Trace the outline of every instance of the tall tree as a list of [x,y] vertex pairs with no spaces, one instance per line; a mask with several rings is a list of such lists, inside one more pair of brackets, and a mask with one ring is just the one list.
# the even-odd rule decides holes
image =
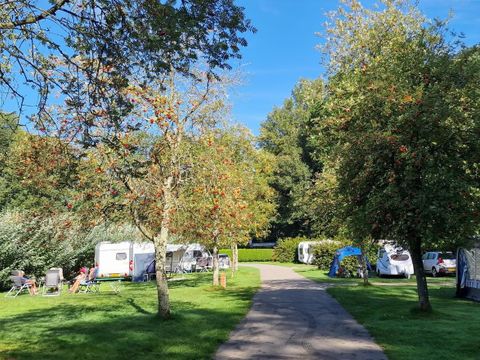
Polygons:
[[331,26],[327,28],[329,40],[324,48],[329,61],[330,77],[321,116],[317,119],[318,145],[330,149],[328,165],[336,175],[339,196],[342,201],[343,216],[355,238],[395,239],[410,248],[416,275],[420,310],[427,311],[431,309],[422,262],[422,251],[430,247],[454,246],[476,232],[479,212],[478,163],[479,158],[480,106],[478,87],[480,79],[480,60],[478,48],[466,49],[446,40],[445,23],[426,20],[410,2],[402,0],[384,0],[379,10],[365,9],[357,0],[350,0],[332,16]]
[[[112,129],[109,125],[110,114],[99,112],[97,116],[97,127],[92,129],[92,135],[102,140],[95,147],[86,152],[86,160],[81,163],[79,185],[82,190],[83,197],[79,202],[79,211],[85,213],[85,218],[93,216],[97,217],[98,212],[112,218],[127,218],[140,229],[144,237],[155,245],[158,305],[158,314],[165,319],[170,315],[169,294],[165,269],[167,243],[173,230],[174,215],[177,211],[179,195],[190,179],[184,177],[192,165],[191,139],[213,127],[223,118],[226,81],[212,77],[207,72],[197,71],[195,78],[182,76],[173,70],[168,76],[148,85],[143,84],[133,85],[126,89],[124,95],[132,105],[132,109],[128,116],[123,117],[118,127]],[[64,128],[64,137],[68,139],[76,134],[70,130],[75,129],[80,119],[74,114],[65,113],[58,116],[58,125]]]
[[267,120],[262,123],[259,141],[261,147],[276,157],[278,165],[270,184],[277,192],[278,212],[273,222],[270,235],[273,239],[312,234],[312,223],[309,215],[312,208],[304,199],[304,195],[311,187],[315,179],[315,173],[322,168],[320,163],[312,159],[308,141],[310,113],[323,94],[323,82],[319,80],[312,81],[302,80],[295,87],[290,98],[285,101],[282,107],[274,109],[269,115]]
[[[268,186],[268,177],[272,170],[272,164],[271,157],[254,147],[253,138],[245,129],[236,129],[218,130],[207,133],[196,144],[195,164],[192,168],[190,175],[192,179],[189,190],[183,193],[183,208],[177,219],[179,231],[184,238],[199,241],[209,248],[213,250],[213,285],[218,285],[218,250],[222,247],[231,246],[235,251],[237,244],[246,244],[253,235],[259,235],[268,227],[270,218],[274,209],[272,189]],[[231,270],[235,271],[237,265],[234,257]]]

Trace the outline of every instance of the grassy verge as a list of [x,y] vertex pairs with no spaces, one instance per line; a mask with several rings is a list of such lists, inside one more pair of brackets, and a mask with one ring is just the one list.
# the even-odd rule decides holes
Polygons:
[[174,281],[170,283],[173,318],[167,321],[161,321],[155,317],[156,301],[156,291],[153,283],[125,284],[119,296],[110,293],[90,294],[66,294],[59,297],[47,297],[23,295],[13,299],[0,298],[0,359],[209,359],[219,345],[227,339],[229,333],[244,316],[250,307],[252,297],[260,283],[258,270],[253,268],[242,268],[235,279],[228,278],[228,287],[225,291],[210,287],[211,274],[189,274],[185,280]]

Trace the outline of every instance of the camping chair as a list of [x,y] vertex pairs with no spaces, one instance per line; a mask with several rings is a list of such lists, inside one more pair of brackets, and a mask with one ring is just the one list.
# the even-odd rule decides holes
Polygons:
[[42,295],[45,296],[56,296],[60,295],[62,287],[62,283],[61,272],[59,269],[51,269],[47,271],[43,287],[43,291]]
[[91,269],[88,278],[80,283],[79,289],[78,293],[95,293],[99,292],[99,288],[100,284],[96,279],[98,275],[98,267],[94,267],[93,272]]
[[6,293],[5,297],[15,297],[21,293],[25,291],[29,293],[29,289],[31,285],[26,283],[22,283],[22,276],[10,276],[10,278],[13,284],[12,283],[12,288]]

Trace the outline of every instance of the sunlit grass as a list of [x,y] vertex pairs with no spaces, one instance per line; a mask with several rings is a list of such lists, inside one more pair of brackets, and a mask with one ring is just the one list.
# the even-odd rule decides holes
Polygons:
[[0,297],[0,358],[5,359],[209,359],[219,345],[227,339],[230,331],[243,317],[250,307],[252,298],[260,283],[258,270],[251,268],[242,268],[235,279],[228,278],[228,286],[225,291],[210,287],[211,274],[206,273],[189,275],[186,279],[170,282],[170,292],[173,315],[171,320],[165,321],[159,320],[155,315],[157,301],[154,283],[125,284],[119,295],[107,292],[109,286],[101,285],[104,291],[99,294],[63,294],[59,297],[47,297],[22,295],[14,299]]

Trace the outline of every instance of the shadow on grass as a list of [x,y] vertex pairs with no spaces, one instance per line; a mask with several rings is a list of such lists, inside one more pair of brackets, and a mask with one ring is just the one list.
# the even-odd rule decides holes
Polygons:
[[[210,309],[195,308],[194,304],[186,302],[176,302],[172,321],[162,321],[151,312],[136,303],[134,299],[126,298],[125,304],[136,309],[135,313],[129,312],[108,314],[107,309],[97,310],[86,308],[80,305],[64,305],[60,307],[29,311],[0,321],[0,328],[7,329],[9,334],[2,337],[0,348],[0,358],[21,359],[205,359],[210,357],[216,346],[226,339],[229,330],[243,315],[233,311],[217,311]],[[9,352],[3,349],[22,344]]]
[[477,338],[480,331],[480,304],[463,301],[454,297],[455,289],[451,287],[430,288],[429,290],[433,311],[429,313],[418,312],[418,299],[415,287],[406,285],[405,287],[396,287],[374,286],[366,288],[356,287],[331,288],[327,291],[334,296],[356,319],[365,326],[376,339],[386,350],[389,359],[395,360],[451,358],[460,359],[477,359],[480,351],[480,344]]
[[55,298],[28,298],[2,302],[3,312],[0,317],[0,359],[143,359],[210,359],[219,344],[226,340],[230,331],[243,317],[248,308],[255,289],[247,284],[245,278],[242,283],[228,289],[214,292],[207,286],[211,280],[211,274],[193,274],[181,281],[169,283],[172,296],[172,318],[167,321],[159,319],[156,315],[157,300],[154,282],[139,284],[124,284],[120,294],[86,294],[72,295],[68,294]]

